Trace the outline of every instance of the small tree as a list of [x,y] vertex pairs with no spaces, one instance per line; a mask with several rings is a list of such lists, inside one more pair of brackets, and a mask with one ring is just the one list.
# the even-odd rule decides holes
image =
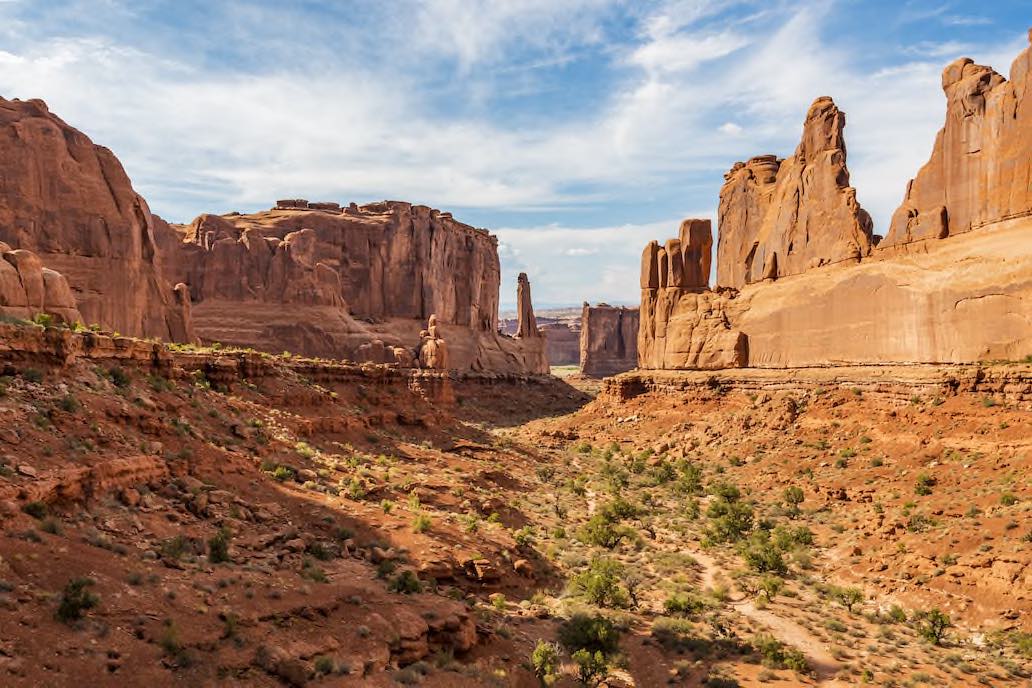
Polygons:
[[230,561],[229,553],[228,552],[231,535],[228,529],[223,527],[208,541],[209,555],[209,561],[212,563],[222,563]]
[[930,642],[936,645],[940,645],[945,636],[947,630],[953,626],[952,622],[949,616],[936,607],[928,611],[920,613],[916,617],[918,624],[918,632],[921,637]]
[[835,588],[833,592],[834,598],[847,609],[847,612],[852,613],[854,605],[861,604],[864,598],[863,593],[859,588],[852,587],[846,588]]
[[544,687],[551,684],[560,666],[560,649],[557,643],[550,643],[543,640],[538,640],[537,644],[531,655],[531,661],[535,674]]
[[582,685],[589,686],[597,686],[608,674],[608,665],[604,655],[598,651],[593,654],[587,650],[581,649],[571,655],[578,668],[578,679]]
[[783,588],[784,582],[781,578],[774,576],[764,576],[759,583],[760,591],[764,594],[768,601],[772,601],[779,594]]
[[628,599],[627,593],[620,587],[620,577],[624,570],[622,565],[612,559],[604,558],[596,558],[590,564],[587,570],[577,575],[572,581],[572,588],[579,593],[584,595],[591,603],[601,607],[619,607],[626,606]]

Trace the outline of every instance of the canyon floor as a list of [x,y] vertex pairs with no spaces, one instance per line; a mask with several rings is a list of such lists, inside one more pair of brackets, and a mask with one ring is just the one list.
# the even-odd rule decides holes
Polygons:
[[116,340],[88,355],[35,329],[3,326],[0,389],[0,684],[13,686],[152,685],[361,686],[740,685],[1024,686],[1032,675],[1032,366],[1027,362],[974,366],[626,375],[607,380],[408,374],[386,368],[218,350],[177,350]]

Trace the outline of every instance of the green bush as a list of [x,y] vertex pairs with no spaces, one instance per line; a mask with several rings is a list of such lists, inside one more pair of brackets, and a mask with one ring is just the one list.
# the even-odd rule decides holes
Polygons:
[[914,617],[917,625],[916,630],[921,637],[935,645],[940,645],[945,637],[947,630],[953,626],[952,622],[949,616],[937,608],[917,613]]
[[831,589],[832,597],[842,605],[851,614],[853,610],[853,607],[863,602],[864,598],[863,591],[858,588],[852,587],[835,587]]
[[664,602],[664,608],[667,613],[673,615],[687,617],[692,617],[701,612],[704,607],[704,603],[697,597],[689,593],[681,593],[672,594]]
[[801,488],[797,486],[791,486],[786,488],[783,494],[783,499],[789,506],[793,514],[794,513],[798,513],[800,504],[804,501],[804,494]]
[[623,572],[623,566],[614,560],[606,558],[595,558],[590,564],[588,569],[574,577],[571,582],[571,588],[577,593],[582,595],[591,603],[601,607],[623,607],[628,605],[628,594],[620,585],[620,578]]
[[772,573],[783,575],[787,573],[787,566],[784,560],[782,552],[771,540],[768,532],[764,530],[758,530],[751,535],[748,540],[742,543],[738,549],[745,560],[747,565],[753,570],[760,573]]
[[708,507],[706,514],[710,521],[706,531],[706,539],[712,543],[727,543],[740,541],[752,528],[754,521],[754,514],[753,507],[749,504],[739,501],[737,497],[733,500],[729,500],[725,497],[721,496]]
[[617,652],[619,641],[619,632],[611,621],[600,614],[590,614],[579,612],[574,614],[560,625],[558,635],[559,641],[568,651],[587,650],[591,652],[600,652],[607,656]]
[[578,679],[584,686],[596,686],[603,681],[608,674],[608,664],[604,655],[600,652],[592,653],[584,649],[574,652],[571,656],[578,669]]
[[21,510],[28,515],[38,520],[40,520],[47,516],[48,510],[46,504],[40,501],[34,501],[24,504],[21,508]]
[[59,620],[65,623],[71,623],[82,618],[84,611],[95,607],[99,602],[99,597],[88,590],[94,583],[92,579],[80,576],[69,581],[64,588],[56,615]]
[[531,662],[535,674],[541,682],[547,684],[557,673],[561,665],[560,648],[556,643],[550,643],[539,639],[536,646],[531,655]]
[[423,587],[421,582],[412,570],[403,570],[390,580],[388,584],[388,590],[392,592],[403,594],[413,594],[422,592]]
[[231,534],[227,528],[222,527],[214,536],[208,540],[209,560],[212,563],[224,563],[230,561],[229,552],[229,546],[231,538]]

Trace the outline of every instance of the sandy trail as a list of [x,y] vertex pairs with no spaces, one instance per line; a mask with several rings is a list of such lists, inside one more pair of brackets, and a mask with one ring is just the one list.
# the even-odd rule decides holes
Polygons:
[[[752,600],[744,596],[729,598],[729,607],[767,629],[779,640],[800,650],[806,657],[817,676],[817,684],[830,687],[845,686],[846,684],[834,678],[843,665],[832,655],[823,641],[799,624],[783,617],[768,609],[758,609]],[[688,551],[700,566],[700,585],[703,589],[716,587],[717,573],[723,569],[712,556],[700,551]]]

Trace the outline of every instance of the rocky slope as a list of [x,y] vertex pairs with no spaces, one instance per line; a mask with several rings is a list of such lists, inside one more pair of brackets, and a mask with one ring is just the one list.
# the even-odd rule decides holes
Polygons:
[[848,183],[842,134],[843,116],[828,99],[818,99],[809,112],[801,144],[789,162],[760,157],[732,171],[721,195],[716,291],[685,283],[673,274],[681,265],[654,242],[645,248],[642,265],[642,323],[639,335],[639,366],[652,369],[809,366],[905,363],[955,363],[997,359],[1018,360],[1032,354],[1032,218],[1032,198],[1028,191],[1027,145],[1032,125],[1023,96],[1032,76],[1027,68],[1031,49],[1016,60],[1011,81],[962,59],[946,68],[943,79],[948,99],[948,118],[931,159],[913,183],[887,237],[872,254],[870,223]]

